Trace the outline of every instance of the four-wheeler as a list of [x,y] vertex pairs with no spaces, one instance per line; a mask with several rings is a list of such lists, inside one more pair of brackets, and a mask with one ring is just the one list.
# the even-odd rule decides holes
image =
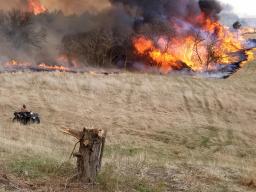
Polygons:
[[39,114],[31,112],[15,112],[14,115],[13,122],[19,122],[24,125],[26,125],[30,123],[35,123],[39,124],[40,123],[40,119]]

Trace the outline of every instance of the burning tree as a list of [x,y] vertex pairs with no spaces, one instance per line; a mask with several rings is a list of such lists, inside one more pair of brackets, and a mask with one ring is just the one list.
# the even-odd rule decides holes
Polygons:
[[[50,12],[41,4],[39,0],[26,0],[27,10],[29,13],[18,11],[0,14],[0,33],[2,38],[13,48],[25,52],[24,57],[32,57],[36,64],[45,64],[40,66],[55,65],[59,70],[59,65],[63,65],[66,67],[76,67],[86,65],[90,65],[103,67],[116,65],[119,67],[126,67],[128,66],[134,69],[140,64],[140,69],[151,68],[157,69],[164,73],[168,73],[175,70],[182,70],[200,72],[205,72],[220,71],[223,67],[237,63],[238,67],[242,61],[244,61],[249,50],[245,45],[249,44],[242,39],[239,35],[234,33],[218,21],[218,15],[222,9],[219,3],[214,0],[182,0],[178,1],[164,0],[159,1],[153,0],[133,0],[129,1],[125,0],[109,0],[111,6],[107,9],[96,13],[86,12],[80,15],[65,15],[65,12]],[[255,47],[254,42],[250,45],[249,49]],[[73,70],[76,71],[83,70],[83,68]],[[50,40],[43,44],[43,40]],[[57,58],[65,58],[65,61],[61,60]],[[43,29],[47,29],[47,34]],[[30,53],[32,49],[34,54]],[[7,51],[9,54],[13,51]],[[17,55],[23,55],[17,52]],[[15,67],[21,62],[13,62],[18,63]],[[10,60],[14,60],[12,56]]]
[[230,53],[235,53],[243,49],[241,41],[233,34],[216,21],[213,20],[203,13],[196,18],[195,23],[183,23],[180,25],[176,26],[176,31],[181,30],[183,34],[172,35],[171,37],[168,35],[155,36],[152,38],[142,35],[134,38],[133,45],[137,54],[143,58],[148,58],[156,65],[160,68],[162,72],[167,73],[173,70],[182,70],[185,66],[195,71],[202,71],[213,70],[217,68],[219,64],[229,64],[236,61],[237,57],[233,57]]

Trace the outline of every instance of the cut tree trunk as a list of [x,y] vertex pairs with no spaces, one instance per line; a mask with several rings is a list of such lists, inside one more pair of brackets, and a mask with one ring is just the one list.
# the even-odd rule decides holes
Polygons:
[[101,129],[85,129],[84,127],[83,131],[79,132],[74,130],[69,129],[65,129],[61,131],[75,137],[79,140],[79,151],[75,153],[72,152],[73,156],[77,158],[77,169],[78,173],[76,175],[73,179],[77,179],[82,182],[89,183],[94,183],[96,179],[96,177],[101,168],[102,159],[103,155],[104,148],[106,135],[106,131],[105,131]]

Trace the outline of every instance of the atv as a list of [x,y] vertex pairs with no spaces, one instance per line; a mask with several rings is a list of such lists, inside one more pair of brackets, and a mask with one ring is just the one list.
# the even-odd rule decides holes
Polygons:
[[26,125],[30,123],[35,123],[40,124],[40,119],[39,114],[31,112],[15,112],[14,115],[13,122],[19,122],[24,125]]

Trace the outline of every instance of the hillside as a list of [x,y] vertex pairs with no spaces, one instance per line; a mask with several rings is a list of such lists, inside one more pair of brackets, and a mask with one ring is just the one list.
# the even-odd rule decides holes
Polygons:
[[[141,192],[170,191],[204,192],[231,191],[243,192],[256,190],[256,78],[256,63],[251,63],[227,80],[195,78],[187,76],[166,76],[126,73],[115,75],[71,74],[67,73],[12,73],[0,74],[0,162],[0,191],[19,191],[23,189],[30,191],[64,191],[66,179],[72,176],[72,170],[75,163],[74,158],[60,167],[61,163],[67,161],[75,142],[72,138],[64,135],[58,130],[62,128],[71,128],[80,129],[84,127],[108,128],[107,146],[104,156],[104,165],[96,186],[87,186],[79,187],[73,183],[65,191],[137,191]],[[13,124],[11,120],[13,112],[20,108],[22,104],[26,104],[32,110],[40,113],[42,120],[41,125],[22,126],[18,124]],[[11,182],[7,184],[3,181],[6,175]]]

